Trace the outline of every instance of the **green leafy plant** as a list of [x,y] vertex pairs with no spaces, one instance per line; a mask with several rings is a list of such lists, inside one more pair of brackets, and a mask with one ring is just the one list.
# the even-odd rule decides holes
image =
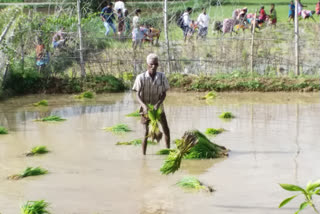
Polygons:
[[33,103],[34,106],[48,106],[48,101],[46,100],[42,100],[36,103]]
[[30,152],[29,152],[25,155],[30,156],[31,156],[39,154],[44,154],[49,152],[46,146],[35,146],[37,147],[33,147]]
[[4,127],[0,126],[0,135],[3,134],[8,134],[8,130]]
[[213,128],[207,128],[205,132],[206,135],[217,135],[225,131],[225,129],[221,128],[217,129]]
[[215,91],[211,91],[209,92],[203,97],[202,98],[202,99],[211,100],[216,98],[217,96],[216,92]]
[[148,105],[148,117],[150,121],[149,125],[150,127],[149,138],[150,136],[152,141],[156,140],[158,143],[162,139],[162,135],[163,135],[159,128],[159,124],[161,117],[162,112],[161,108],[156,109],[155,110],[153,105]]
[[[136,139],[131,141],[125,142],[117,142],[116,145],[136,145],[134,146],[140,145],[142,144],[142,140],[140,139]],[[152,145],[156,145],[157,143],[148,140],[147,143],[147,144]]]
[[75,98],[78,99],[84,99],[82,98],[90,99],[94,98],[95,95],[94,94],[92,91],[87,91],[80,94],[81,95],[76,95]]
[[176,150],[174,149],[162,149],[156,152],[157,155],[169,155],[170,152],[174,152]]
[[47,209],[49,205],[48,203],[43,200],[39,200],[41,201],[27,201],[21,208],[21,214],[50,214],[50,213]]
[[141,116],[139,110],[136,111],[126,115],[126,117],[140,117]]
[[61,122],[67,120],[58,116],[53,115],[51,116],[46,117],[39,119],[38,119],[34,121],[43,122]]
[[127,125],[123,124],[118,124],[111,127],[107,127],[103,129],[106,131],[109,131],[115,134],[123,134],[131,131],[131,130]]
[[319,214],[319,211],[317,210],[313,201],[313,196],[316,195],[320,195],[320,180],[319,180],[315,182],[309,182],[306,187],[305,189],[299,186],[290,184],[278,184],[285,190],[295,192],[300,192],[300,193],[285,199],[280,203],[279,208],[283,207],[285,205],[291,201],[291,200],[300,195],[303,195],[304,197],[304,202],[301,203],[299,209],[294,213],[297,214],[304,209],[309,206],[311,206],[315,212],[315,213]]
[[164,174],[168,174],[173,173],[180,168],[181,161],[183,158],[188,159],[202,159],[217,158],[227,156],[228,150],[224,147],[213,143],[203,134],[197,130],[194,130],[185,132],[182,138],[175,141],[177,148],[169,153],[163,165],[160,170]]
[[28,167],[20,174],[16,174],[8,177],[8,179],[11,179],[16,180],[24,178],[24,177],[35,176],[47,174],[48,172],[47,170],[40,167]]
[[177,185],[183,188],[190,189],[198,190],[205,189],[205,185],[204,187],[199,180],[194,177],[186,176],[187,177],[183,177],[178,183],[177,181]]
[[231,112],[223,112],[222,115],[221,113],[219,117],[223,119],[231,119],[235,117]]

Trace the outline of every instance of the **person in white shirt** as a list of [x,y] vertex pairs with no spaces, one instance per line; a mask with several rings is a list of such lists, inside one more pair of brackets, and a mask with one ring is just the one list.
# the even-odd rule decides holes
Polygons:
[[204,39],[206,36],[208,32],[208,29],[210,18],[206,13],[206,9],[204,8],[202,8],[202,12],[198,17],[197,21],[199,26],[199,31],[197,37],[197,38],[200,37]]
[[132,41],[132,45],[133,49],[137,49],[135,48],[139,45],[141,48],[141,41],[143,37],[143,36],[140,30],[140,23],[139,23],[141,11],[142,10],[138,9],[135,12],[135,16],[133,18],[133,22]]
[[122,12],[123,15],[125,10],[125,5],[123,1],[119,0],[117,0],[114,5],[114,9],[117,13],[120,8]]
[[186,42],[187,37],[190,31],[191,31],[191,26],[190,28],[191,21],[189,16],[192,12],[192,8],[190,7],[188,7],[185,12],[184,12],[182,16],[183,18],[183,27],[184,41]]

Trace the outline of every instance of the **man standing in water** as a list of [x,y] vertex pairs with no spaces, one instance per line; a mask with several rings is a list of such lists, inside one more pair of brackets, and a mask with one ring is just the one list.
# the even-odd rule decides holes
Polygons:
[[163,106],[163,102],[166,97],[166,92],[169,88],[169,84],[167,79],[164,73],[157,72],[158,64],[158,55],[152,53],[147,56],[147,68],[148,68],[146,72],[138,75],[136,79],[132,90],[137,91],[137,99],[141,105],[140,110],[141,117],[141,121],[144,127],[144,138],[142,144],[143,155],[147,154],[146,153],[148,136],[149,134],[149,127],[148,127],[150,120],[144,116],[148,114],[148,104],[154,105],[154,109],[162,108],[162,112],[160,121],[165,137],[166,147],[170,149],[170,131],[168,126],[166,117]]

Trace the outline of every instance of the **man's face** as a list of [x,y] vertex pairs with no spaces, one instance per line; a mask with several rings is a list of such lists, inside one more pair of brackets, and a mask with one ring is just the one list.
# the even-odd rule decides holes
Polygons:
[[158,59],[155,59],[151,61],[149,65],[148,63],[148,70],[151,75],[155,74],[157,70],[158,66]]

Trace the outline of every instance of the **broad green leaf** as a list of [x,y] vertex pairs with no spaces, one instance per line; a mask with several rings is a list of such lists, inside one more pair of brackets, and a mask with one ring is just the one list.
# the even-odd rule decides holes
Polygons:
[[282,188],[288,191],[300,191],[304,193],[305,195],[306,193],[306,191],[302,188],[298,186],[290,184],[279,184]]
[[297,214],[308,206],[310,204],[308,202],[304,202],[300,204],[300,206],[299,210],[294,213]]
[[314,191],[313,194],[315,194],[320,195],[320,189],[318,189]]
[[287,198],[280,203],[279,208],[283,207],[285,205],[289,202],[298,195],[294,195],[294,196]]
[[316,181],[318,182],[310,183],[307,185],[306,190],[307,192],[312,191],[315,189],[320,187],[320,181]]

